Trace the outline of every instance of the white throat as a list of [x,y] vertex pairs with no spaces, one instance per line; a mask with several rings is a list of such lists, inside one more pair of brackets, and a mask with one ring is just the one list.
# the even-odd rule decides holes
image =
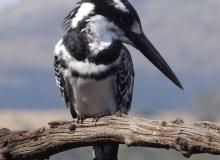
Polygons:
[[[120,34],[123,34],[123,32],[113,23],[109,21],[103,16],[99,15],[96,15],[87,20],[88,22],[88,23],[85,29],[82,30],[82,32],[85,32],[88,36],[89,46],[90,50],[93,54],[97,54],[101,51],[107,48],[111,45],[114,40],[119,39]],[[117,34],[116,32],[117,30]]]

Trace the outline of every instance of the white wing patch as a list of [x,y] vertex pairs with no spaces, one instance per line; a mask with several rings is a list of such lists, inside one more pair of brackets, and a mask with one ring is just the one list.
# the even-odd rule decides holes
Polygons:
[[125,12],[129,12],[129,11],[125,5],[124,6],[123,2],[120,1],[122,0],[113,0],[115,4],[115,7]]
[[93,13],[95,7],[94,4],[90,3],[82,3],[78,11],[75,16],[72,20],[71,26],[73,27],[71,28],[75,28],[82,19],[83,21],[83,18],[87,16],[92,13]]

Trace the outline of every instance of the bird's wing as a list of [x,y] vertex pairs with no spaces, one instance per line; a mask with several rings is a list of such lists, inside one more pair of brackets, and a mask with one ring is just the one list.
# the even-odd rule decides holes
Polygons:
[[63,69],[62,64],[59,56],[57,55],[55,55],[54,58],[54,63],[55,75],[56,83],[60,91],[60,93],[64,100],[67,108],[70,108],[71,113],[74,119],[75,117],[76,119],[77,115],[70,99],[71,98],[73,98],[73,91],[68,79],[69,78],[65,78],[64,73],[63,74],[64,68]]
[[134,78],[134,72],[132,59],[130,54],[127,48],[123,47],[123,48],[121,51],[121,62],[117,70],[116,78],[115,83],[116,96],[118,107],[118,111],[123,113],[127,114],[130,109],[131,105],[133,92]]

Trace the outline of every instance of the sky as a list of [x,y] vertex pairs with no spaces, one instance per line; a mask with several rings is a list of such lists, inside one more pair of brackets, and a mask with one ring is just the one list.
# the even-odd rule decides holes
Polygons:
[[[144,31],[147,36],[164,57],[180,79],[185,89],[184,92],[180,90],[168,80],[136,50],[130,47],[128,48],[132,54],[136,72],[134,96],[132,111],[149,114],[150,113],[173,110],[193,112],[197,110],[198,100],[206,93],[214,93],[209,95],[216,95],[220,94],[220,76],[218,72],[220,69],[220,47],[219,43],[220,39],[220,23],[219,19],[220,11],[220,0],[214,0],[210,1],[202,0],[188,0],[184,1],[176,0],[148,0],[144,1],[138,0],[130,0],[138,12],[142,21]],[[35,0],[21,0],[16,3],[13,1],[6,1],[2,0],[0,3],[0,52],[1,56],[0,63],[0,109],[63,109],[64,105],[56,87],[53,74],[53,50],[56,43],[64,33],[61,26],[63,19],[73,7],[76,1],[72,0],[64,0],[66,1],[54,0],[41,1]],[[214,102],[220,104],[218,100]],[[208,98],[212,101],[213,97]]]
[[7,5],[12,5],[14,3],[20,1],[18,0],[1,0],[0,3],[0,8],[3,8],[9,6]]

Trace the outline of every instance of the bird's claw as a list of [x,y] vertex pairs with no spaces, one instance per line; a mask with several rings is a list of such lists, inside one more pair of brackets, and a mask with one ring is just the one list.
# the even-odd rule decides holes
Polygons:
[[98,122],[99,119],[106,116],[111,116],[113,114],[109,113],[102,113],[97,116],[93,118],[92,122],[95,123],[93,122]]
[[95,117],[94,119],[93,117],[92,123],[98,122],[99,117]]
[[77,116],[77,123],[83,124],[82,123],[84,122],[85,118],[84,116]]
[[119,111],[115,113],[115,116],[118,117],[125,117],[127,115],[124,113]]

